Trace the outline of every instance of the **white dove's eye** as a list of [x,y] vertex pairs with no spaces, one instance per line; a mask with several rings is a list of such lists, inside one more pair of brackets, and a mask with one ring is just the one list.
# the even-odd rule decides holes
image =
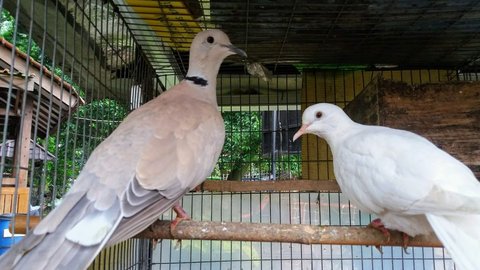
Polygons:
[[211,44],[214,42],[214,38],[211,36],[210,35],[207,39],[207,42]]
[[321,118],[323,114],[321,114],[323,113],[319,111],[315,113],[317,114],[315,115],[317,119]]

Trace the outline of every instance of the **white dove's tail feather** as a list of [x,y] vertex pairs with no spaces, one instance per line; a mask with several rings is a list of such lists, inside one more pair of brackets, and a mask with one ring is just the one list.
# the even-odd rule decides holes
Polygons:
[[480,269],[480,215],[456,216],[440,216],[431,214],[427,214],[426,216],[437,236],[452,257],[459,270],[476,270]]
[[[118,203],[100,213],[88,199],[85,195],[81,197],[70,201],[67,199],[39,224],[35,230],[28,235],[21,241],[12,247],[4,254],[0,258],[0,269],[4,270],[49,269],[86,269],[100,251],[107,241],[114,228],[120,219],[120,211]],[[109,232],[105,234],[105,238],[87,246],[77,242],[68,240],[68,234],[82,218],[89,215],[103,215],[114,220],[116,216],[118,220],[111,228]],[[56,225],[51,229],[47,224]]]

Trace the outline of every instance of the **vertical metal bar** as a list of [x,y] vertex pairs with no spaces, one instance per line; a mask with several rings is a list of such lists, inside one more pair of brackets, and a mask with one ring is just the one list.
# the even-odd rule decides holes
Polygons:
[[[30,165],[31,171],[28,177],[28,181],[30,189],[28,196],[29,196],[28,201],[29,210],[27,214],[26,227],[27,234],[30,230],[30,205],[32,205],[33,189],[34,185],[35,163],[34,156],[30,161]],[[27,51],[27,55],[30,56],[31,52],[31,48],[34,43],[32,39],[33,23],[33,15],[35,4],[33,0],[30,7],[31,12],[30,13],[29,20],[30,18],[28,31],[29,35]],[[32,138],[34,145],[34,149],[36,149],[37,138],[34,135]],[[26,61],[26,66],[29,67],[30,65],[30,57],[28,57]],[[13,229],[12,230],[12,234],[15,234],[15,219],[12,225]],[[30,76],[29,72],[29,68],[27,68],[26,77]],[[25,84],[25,90],[27,87],[28,81]],[[1,195],[1,190],[0,193]]]
[[271,156],[271,171],[272,177],[271,175],[271,180],[276,180],[276,174],[277,176],[276,167],[276,149],[277,125],[277,111],[275,108],[271,113],[271,126],[272,138],[271,147],[272,151]]
[[[15,180],[15,188],[13,196],[12,211],[13,213],[17,213],[17,206],[19,197],[18,192],[20,181],[20,170],[24,168],[20,168],[20,161],[21,155],[17,154],[14,158],[16,159],[14,162],[15,167],[13,169]],[[18,133],[19,134],[23,134],[23,131],[26,111],[25,113],[26,106],[27,96],[26,88],[23,92],[22,98],[21,117],[19,126]],[[16,11],[14,31],[13,38],[13,45],[12,54],[16,49],[16,40],[18,28],[19,8],[19,2],[17,2],[17,7]],[[6,100],[10,97],[13,79],[13,73],[12,71],[14,67],[15,59],[16,58],[12,57],[12,64],[10,68],[10,78],[11,82],[9,84],[9,95]],[[15,142],[16,149],[21,149],[23,141],[22,139],[18,140],[18,134]],[[12,234],[15,234],[15,218],[11,221],[13,229]],[[10,102],[7,101],[6,118],[7,120],[8,116],[8,110],[10,106]],[[17,90],[17,94],[16,99],[19,99],[20,94],[22,90]],[[7,128],[8,119],[5,125]],[[6,143],[6,140],[2,141]],[[0,192],[1,195],[1,189]]]
[[[52,65],[51,69],[52,74],[50,79],[50,83],[52,86],[50,96],[48,116],[47,131],[47,135],[44,144],[44,148],[48,150],[48,146],[50,134],[49,130],[51,125],[52,112],[53,106],[53,85],[55,84],[54,80],[55,72],[57,64],[57,52],[58,30],[59,20],[58,15],[59,15],[58,11],[55,15],[55,25],[54,38],[53,36],[54,42],[52,56]],[[52,182],[52,187],[51,196],[53,200],[56,198],[57,192],[56,188],[57,180],[57,164],[58,166],[57,160],[54,161],[54,167],[53,176],[51,180]],[[62,118],[62,110],[60,105],[58,120],[58,130],[60,130],[60,122]],[[56,0],[55,3],[56,10],[58,10],[58,6],[59,4],[58,0]],[[58,154],[58,147],[55,147],[55,156],[59,155]],[[46,163],[47,162],[43,162],[45,170],[43,171],[47,172]],[[60,100],[63,100],[63,92],[61,90]],[[61,89],[63,90],[63,83],[60,83],[62,88]],[[54,134],[52,137],[56,135]],[[56,140],[55,138],[52,139]]]

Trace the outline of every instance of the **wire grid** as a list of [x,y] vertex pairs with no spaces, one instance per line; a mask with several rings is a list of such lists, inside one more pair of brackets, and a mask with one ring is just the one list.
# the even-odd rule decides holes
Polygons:
[[[456,269],[453,263],[443,248],[409,248],[407,254],[399,247],[383,247],[382,254],[373,247],[329,245],[310,245],[275,243],[182,240],[180,246],[174,241],[164,240],[154,248],[152,258],[152,269]],[[194,220],[324,225],[341,225],[352,226],[367,225],[374,217],[366,213],[362,213],[340,193],[318,193],[296,192],[272,193],[206,193],[191,193],[184,197],[182,205]],[[367,71],[358,71],[306,70],[302,76],[295,76],[295,80],[302,80],[302,90],[295,90],[292,107],[288,99],[280,99],[275,90],[268,88],[264,95],[269,96],[270,103],[264,107],[259,101],[262,97],[256,94],[245,96],[243,106],[236,107],[226,101],[236,99],[232,93],[226,93],[218,99],[226,100],[223,109],[229,111],[233,109],[248,113],[282,110],[298,115],[293,124],[300,125],[300,109],[318,102],[331,102],[343,107],[379,76],[411,84],[416,84],[453,81],[476,78],[476,74],[459,74],[455,71],[431,69],[426,70]],[[247,176],[251,176],[258,172],[269,175],[267,179],[282,179],[282,175],[291,175],[291,169],[296,166],[300,167],[301,178],[316,180],[334,179],[332,155],[325,142],[313,136],[309,136],[303,139],[301,155],[299,160],[280,159],[282,153],[277,150],[281,147],[281,142],[277,142],[275,147],[276,151],[265,160],[267,169],[263,172],[258,162],[262,157],[260,152],[257,157],[248,156],[241,165],[248,167]],[[278,126],[275,130],[259,128],[253,131],[251,124],[243,128],[227,129],[227,137],[244,135],[250,141],[258,132],[287,133]],[[261,88],[261,83],[253,78],[245,87],[246,89]],[[245,177],[244,181],[262,180],[261,177]],[[270,83],[279,85],[283,77],[273,77],[279,81]],[[235,80],[230,75],[226,81],[235,84]],[[170,213],[166,213],[163,218],[168,219],[174,218]],[[284,155],[298,155],[287,151]],[[280,166],[275,166],[276,160],[280,160]],[[290,136],[287,144],[292,144]]]
[[[53,116],[51,110],[47,109],[47,126],[43,134],[38,125],[32,127],[33,139],[58,157],[54,162],[34,165],[39,161],[31,160],[28,182],[32,189],[29,203],[41,205],[37,214],[42,215],[54,207],[58,197],[66,191],[90,153],[115,127],[124,116],[111,108],[121,107],[126,112],[157,95],[169,85],[177,82],[178,78],[167,72],[152,69],[144,51],[138,50],[137,44],[140,40],[131,35],[132,28],[127,27],[117,16],[115,7],[100,0],[80,2],[47,1],[43,3],[23,1],[0,2],[0,7],[9,11],[14,18],[13,45],[19,45],[18,33],[24,33],[30,46],[34,40],[45,55],[38,60],[41,64],[56,68],[68,76],[63,81],[71,81],[87,104],[79,108],[71,108],[58,114],[65,121],[62,127],[54,128],[48,122]],[[389,78],[398,73],[401,80],[413,83],[429,82],[440,77],[441,70],[375,71],[360,71],[338,70],[301,72],[301,65],[287,72],[281,68],[282,55],[290,54],[288,50],[274,51],[271,69],[275,71],[272,81],[265,83],[260,79],[246,76],[243,67],[230,63],[223,67],[219,87],[219,104],[224,115],[231,113],[256,114],[258,120],[249,120],[226,130],[228,137],[240,136],[242,141],[253,141],[271,145],[270,151],[250,153],[244,158],[236,161],[224,154],[213,175],[224,180],[235,166],[243,167],[244,180],[307,178],[311,179],[332,179],[331,158],[325,145],[307,136],[303,147],[313,141],[315,153],[310,153],[301,148],[292,147],[291,133],[300,123],[301,109],[315,102],[326,101],[345,106],[377,73]],[[323,245],[311,246],[291,244],[214,241],[183,241],[182,249],[174,249],[171,241],[165,240],[152,252],[149,240],[133,240],[111,248],[109,252],[103,252],[92,265],[92,269],[178,269],[240,269],[452,269],[452,263],[444,254],[442,249],[414,248],[410,254],[403,254],[400,249],[385,247],[383,255],[368,247]],[[344,225],[366,225],[371,219],[370,215],[361,214],[339,193],[250,193],[240,194],[220,193],[188,194],[184,200],[184,205],[194,219],[207,220]],[[254,31],[251,12],[257,5],[251,5],[246,1],[247,8],[239,10],[247,13],[248,28],[243,44],[252,51],[251,35]],[[446,80],[464,79],[470,80],[479,78],[476,72],[458,74],[450,70],[445,76]],[[2,142],[7,139],[14,118],[7,115],[3,121]],[[8,160],[2,154],[1,173],[9,172]],[[11,82],[6,95],[7,102],[16,95]],[[93,104],[108,97],[112,101],[97,107]],[[39,101],[46,97],[37,90],[32,96]],[[314,81],[314,91],[303,92],[306,86]],[[232,10],[229,2],[215,2],[222,4],[225,11]],[[353,88],[346,88],[348,80],[353,80]],[[13,81],[14,76],[11,68],[8,82]],[[236,152],[232,144],[225,151]],[[44,82],[52,79],[43,72]],[[41,111],[41,102],[37,102],[36,111]],[[294,28],[287,27],[284,37]],[[282,118],[281,112],[287,112],[288,117]],[[54,141],[53,147],[47,147],[49,141]],[[295,16],[292,12],[289,20],[294,21]],[[53,93],[45,96],[53,99]],[[272,125],[263,125],[267,120]],[[163,46],[162,51],[171,50]],[[32,49],[26,55],[33,55]],[[295,170],[302,172],[296,176]],[[7,112],[12,109],[6,105]]]
[[[44,216],[59,203],[61,197],[69,188],[95,147],[111,133],[129,111],[162,92],[162,86],[151,66],[137,46],[127,27],[115,13],[112,6],[100,0],[82,2],[74,1],[0,1],[0,11],[2,15],[2,35],[5,39],[2,50],[8,52],[1,55],[2,79],[8,86],[1,89],[2,114],[0,135],[2,143],[9,139],[16,139],[17,147],[22,147],[23,140],[18,140],[17,135],[27,128],[32,141],[38,145],[30,151],[48,151],[49,155],[43,154],[43,158],[31,159],[22,164],[6,157],[6,147],[2,147],[0,174],[4,180],[13,179],[14,186],[4,186],[0,188],[2,213],[17,213],[27,215],[27,223],[35,216]],[[149,241],[134,239],[113,247],[113,252],[101,256],[92,264],[92,269],[101,269],[113,262],[125,269],[144,269],[145,254],[149,252]],[[32,124],[23,125],[27,120],[27,104],[32,101]],[[30,78],[36,82],[33,91],[23,94],[28,85],[25,78]],[[12,233],[16,233],[16,219],[12,219]],[[55,159],[47,160],[52,154]],[[28,170],[28,176],[22,176]]]
[[150,265],[150,259],[152,250],[150,240],[144,239],[133,239],[133,238],[103,250],[92,263],[88,269],[91,270],[120,269],[139,269],[137,270],[149,269]]
[[[219,174],[214,172],[213,177],[229,180],[270,180],[300,178],[300,150],[298,142],[293,145],[292,138],[293,134],[301,125],[300,99],[302,86],[302,76],[298,74],[288,75],[277,75],[268,83],[260,79],[242,75],[219,75],[220,83],[217,88],[219,103],[226,125],[226,141],[218,165]],[[238,177],[238,170],[242,170],[242,175]]]
[[[231,1],[219,0],[155,1],[111,0],[119,7],[119,11],[133,31],[138,31],[138,42],[143,45],[154,66],[162,67],[169,62],[165,57],[154,57],[165,53],[165,47],[152,45],[151,41],[174,33],[187,34],[193,30],[189,27],[183,28],[182,24],[197,24],[210,28],[220,27],[227,32],[234,43],[242,47],[255,60],[272,66],[272,70],[276,71],[283,64],[317,64],[336,66],[340,65],[387,66],[396,65],[402,68],[467,68],[471,65],[477,66],[479,57],[478,46],[480,39],[478,35],[480,7],[478,1],[449,1],[445,2],[400,0],[392,1],[321,1],[291,0],[265,1],[235,0]],[[148,26],[157,25],[158,18],[168,21],[168,26],[150,31],[144,31]],[[182,57],[178,67],[186,71],[188,55],[178,53],[175,57]],[[172,47],[176,49],[188,46],[190,39],[179,39]],[[149,9],[138,9],[148,5]],[[184,3],[184,7],[179,7],[179,3]]]
[[[309,245],[281,243],[182,240],[180,244],[175,241],[163,240],[154,248],[151,260],[152,269],[454,269],[453,263],[441,248],[408,248],[408,253],[404,253],[401,247],[382,247],[383,255],[375,247],[328,245]],[[191,193],[184,197],[182,204],[185,210],[191,214],[192,219],[196,220],[292,224],[331,225],[353,226],[368,225],[373,217],[368,214],[362,213],[340,193],[275,192],[271,193],[205,193]],[[169,212],[162,217],[168,219],[174,218]]]

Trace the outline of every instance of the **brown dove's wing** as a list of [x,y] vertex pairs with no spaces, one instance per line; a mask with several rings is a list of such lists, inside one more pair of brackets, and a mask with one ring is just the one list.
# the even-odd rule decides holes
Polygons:
[[[99,182],[96,175],[88,173],[82,173],[75,188],[65,196],[61,204],[56,208],[26,237],[17,245],[13,246],[0,260],[0,269],[86,269],[107,240],[115,227],[120,220],[121,214],[120,204],[115,192]],[[97,225],[86,228],[82,226],[85,221]],[[82,236],[81,241],[69,240],[79,235]],[[91,189],[86,189],[87,185]]]
[[246,56],[244,52],[236,48],[231,44],[227,35],[220,30],[207,30],[196,35],[190,48],[190,56],[188,76],[197,76],[211,82],[204,85],[188,80],[184,80],[159,97],[143,105],[129,115],[109,137],[96,148],[85,165],[80,175],[62,204],[40,223],[35,230],[20,243],[0,258],[0,269],[85,269],[104,245],[128,238],[144,229],[186,192],[201,182],[211,173],[222,148],[224,137],[224,128],[222,119],[217,109],[215,85],[215,80],[221,63],[225,57],[234,54]]
[[[162,103],[165,116],[149,118],[147,122],[158,121],[162,123],[154,132],[146,134],[151,139],[144,142],[136,166],[136,176],[132,175],[123,193],[119,195],[114,185],[107,180],[118,175],[113,172],[122,170],[117,163],[123,161],[114,150],[118,140],[128,140],[128,136],[124,136],[123,132],[131,128],[130,124],[140,119],[132,119],[117,130],[116,135],[106,140],[92,155],[96,161],[89,161],[69,193],[65,197],[60,205],[51,212],[37,227],[33,232],[20,243],[9,250],[0,261],[0,269],[31,269],[32,264],[38,269],[55,269],[59,268],[86,269],[107,240],[109,245],[130,238],[145,229],[187,192],[205,179],[211,172],[220,153],[224,138],[223,120],[214,106],[207,104],[208,109],[200,107],[207,105],[197,100],[198,105],[186,105],[182,102],[173,105]],[[134,158],[132,152],[140,145],[136,145],[126,153],[125,159]],[[191,114],[191,117],[170,117],[180,112]],[[112,166],[104,168],[105,164],[112,163]]]
[[170,118],[170,122],[163,125],[155,130],[155,134],[145,146],[136,167],[136,173],[134,178],[130,183],[121,200],[121,206],[123,218],[108,243],[110,245],[134,236],[143,230],[159,218],[161,214],[170,208],[186,193],[202,182],[211,174],[220,154],[224,140],[224,125],[221,116],[216,107],[198,101],[188,103],[188,108],[177,104],[176,113],[182,113],[187,115],[176,118]]

